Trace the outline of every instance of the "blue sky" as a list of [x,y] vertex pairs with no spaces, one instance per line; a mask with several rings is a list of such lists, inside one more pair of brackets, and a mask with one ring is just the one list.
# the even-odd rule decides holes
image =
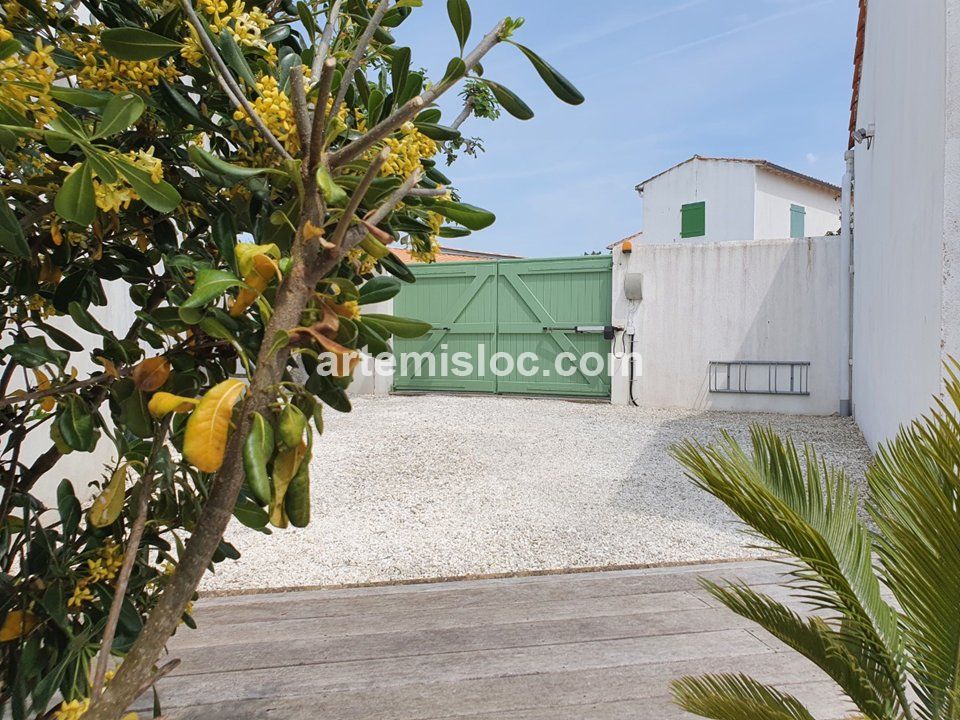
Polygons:
[[[471,46],[503,16],[523,16],[527,21],[516,37],[568,75],[588,99],[581,107],[565,106],[551,95],[527,61],[512,46],[497,47],[484,63],[487,77],[502,82],[524,98],[538,115],[524,123],[505,115],[495,123],[474,119],[463,127],[465,134],[481,136],[488,151],[478,159],[464,158],[449,173],[466,201],[485,207],[499,215],[496,226],[451,245],[528,256],[565,256],[599,249],[642,228],[641,203],[633,188],[638,182],[695,154],[765,159],[839,183],[846,143],[857,7],[853,0],[473,0],[474,25]],[[415,48],[414,63],[438,78],[458,46],[442,0],[427,0],[396,33],[398,40]],[[448,121],[455,111],[452,99],[446,99]]]

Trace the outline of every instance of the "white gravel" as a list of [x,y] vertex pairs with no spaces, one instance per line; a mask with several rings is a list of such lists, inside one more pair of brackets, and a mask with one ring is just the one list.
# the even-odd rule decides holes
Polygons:
[[735,522],[725,508],[689,483],[667,449],[684,438],[712,439],[724,428],[743,438],[750,423],[765,422],[800,442],[811,441],[831,460],[843,465],[851,477],[861,478],[870,454],[859,432],[850,419],[652,410],[551,400],[490,397],[398,397],[357,399],[351,416],[327,412],[327,431],[316,447],[313,468],[313,523],[305,530],[276,531],[269,538],[234,523],[227,535],[243,554],[241,561],[221,563],[201,589],[219,591],[347,584],[539,570],[717,560],[748,557]]

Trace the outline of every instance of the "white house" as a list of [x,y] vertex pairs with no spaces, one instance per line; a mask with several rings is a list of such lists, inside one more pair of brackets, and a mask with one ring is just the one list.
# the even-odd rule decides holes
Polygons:
[[702,157],[698,155],[639,184],[636,188],[643,200],[643,233],[638,239],[645,244],[694,243],[761,240],[816,237],[838,232],[840,224],[840,187],[762,160]]
[[892,437],[899,427],[926,411],[942,391],[943,362],[950,356],[960,357],[960,0],[871,0],[861,2],[851,123],[852,152],[848,154],[848,174],[854,186],[853,233],[854,292],[852,358],[854,413],[867,439],[874,445]]

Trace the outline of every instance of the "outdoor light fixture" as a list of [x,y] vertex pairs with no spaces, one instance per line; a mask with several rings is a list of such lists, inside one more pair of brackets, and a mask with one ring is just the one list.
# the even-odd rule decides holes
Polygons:
[[868,151],[872,146],[873,140],[875,136],[875,124],[870,124],[867,129],[860,128],[853,132],[853,140],[858,145],[866,141]]

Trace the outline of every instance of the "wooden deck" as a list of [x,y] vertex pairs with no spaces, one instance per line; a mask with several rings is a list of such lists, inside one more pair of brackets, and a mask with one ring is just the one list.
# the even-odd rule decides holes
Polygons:
[[511,720],[668,720],[687,717],[670,703],[668,684],[673,677],[710,672],[745,672],[797,694],[821,720],[841,718],[846,708],[829,681],[814,666],[722,608],[699,588],[696,577],[740,578],[781,598],[776,565],[756,562],[719,565],[360,589],[315,591],[201,600],[195,614],[200,630],[180,632],[171,647],[171,656],[182,658],[182,665],[159,685],[166,719],[292,720],[435,720],[460,718]]

